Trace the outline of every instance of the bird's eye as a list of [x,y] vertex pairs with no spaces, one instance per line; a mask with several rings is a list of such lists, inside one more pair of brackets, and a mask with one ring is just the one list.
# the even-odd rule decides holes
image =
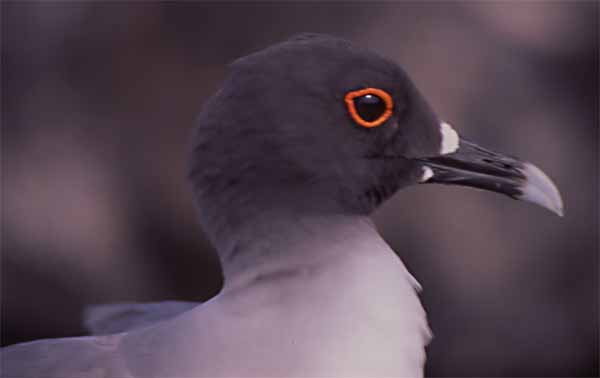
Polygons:
[[346,106],[353,120],[361,126],[369,128],[379,126],[385,122],[391,116],[393,108],[393,102],[391,96],[386,92],[380,89],[374,88],[367,88],[359,90],[348,92],[345,97]]

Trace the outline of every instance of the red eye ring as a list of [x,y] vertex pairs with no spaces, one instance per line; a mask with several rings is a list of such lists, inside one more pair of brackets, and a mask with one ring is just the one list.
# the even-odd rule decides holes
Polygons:
[[[383,90],[375,88],[364,88],[364,89],[348,92],[345,97],[345,102],[349,112],[353,120],[360,125],[367,128],[370,128],[379,126],[389,119],[392,114],[393,108],[393,102],[391,96]],[[357,111],[354,100],[358,97],[364,96],[367,95],[373,95],[383,100],[385,107],[384,112],[376,119],[372,121],[368,121],[362,118]]]

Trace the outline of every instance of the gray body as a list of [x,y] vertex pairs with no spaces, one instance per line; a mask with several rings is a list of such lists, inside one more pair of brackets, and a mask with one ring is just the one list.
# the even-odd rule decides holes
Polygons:
[[[169,319],[128,332],[103,336],[36,341],[5,348],[3,354],[3,377],[59,377],[63,378],[112,377],[243,377],[392,376],[421,376],[425,357],[424,348],[429,338],[424,312],[419,303],[412,278],[401,262],[378,235],[367,218],[343,219],[303,219],[296,224],[306,231],[307,244],[295,244],[305,257],[302,262],[282,259],[269,268],[274,272],[261,277],[250,274],[208,302]],[[319,230],[325,230],[328,235],[323,241]],[[279,264],[288,266],[286,270],[279,270]]]

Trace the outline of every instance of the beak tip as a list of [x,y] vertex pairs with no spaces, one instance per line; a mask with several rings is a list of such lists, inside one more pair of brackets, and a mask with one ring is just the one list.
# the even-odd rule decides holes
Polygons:
[[547,209],[561,218],[564,217],[564,209],[561,203],[561,206],[552,207],[548,207]]
[[525,163],[521,170],[526,178],[521,188],[522,193],[517,196],[518,199],[534,203],[539,205],[551,211],[560,217],[564,217],[564,208],[562,198],[558,189],[551,179],[540,169],[536,166],[530,163]]

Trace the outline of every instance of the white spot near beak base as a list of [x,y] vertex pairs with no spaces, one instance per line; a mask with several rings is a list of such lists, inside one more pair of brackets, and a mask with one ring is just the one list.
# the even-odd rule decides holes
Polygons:
[[427,166],[423,166],[422,168],[423,172],[422,176],[420,180],[420,183],[424,183],[428,181],[430,178],[434,176],[433,170],[429,167]]
[[441,122],[440,126],[441,136],[442,136],[441,141],[441,145],[440,154],[444,155],[452,153],[456,151],[459,147],[459,143],[460,139],[456,131],[452,127],[451,125],[445,122]]

